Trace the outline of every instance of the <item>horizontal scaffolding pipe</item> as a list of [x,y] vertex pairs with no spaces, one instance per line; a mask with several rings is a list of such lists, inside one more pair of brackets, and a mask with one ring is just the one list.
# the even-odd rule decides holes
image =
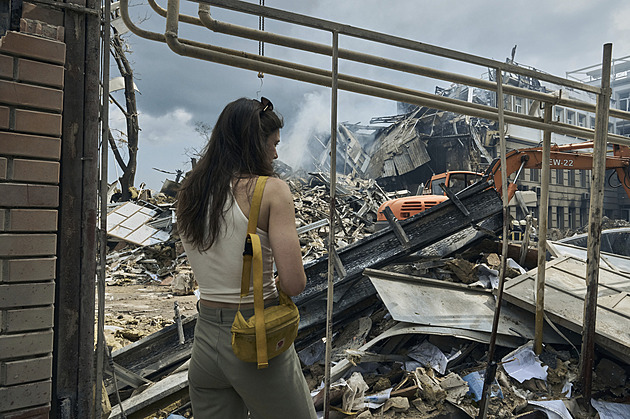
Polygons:
[[505,72],[518,74],[596,94],[600,94],[600,88],[538,71],[453,50],[378,32],[338,23],[282,10],[235,0],[190,0],[199,3],[203,3],[234,11],[263,17],[308,27],[337,33],[344,35],[438,56],[490,68],[496,68]]
[[[218,21],[210,16],[210,6],[205,3],[199,3],[199,18],[180,14],[179,21],[207,28],[216,32],[301,50],[331,56],[333,47],[327,45],[276,34]],[[339,49],[339,58],[398,71],[483,89],[496,92],[496,83],[477,78],[421,66],[377,56],[344,49]],[[595,113],[595,104],[573,99],[563,98],[561,94],[546,93],[509,85],[504,85],[504,93],[516,96]],[[149,4],[157,14],[166,18],[166,10],[161,7],[153,0],[148,0]],[[618,110],[618,112],[611,112],[611,116],[630,120],[630,112]]]
[[[121,0],[122,19],[132,32],[139,36],[152,40],[166,43],[178,54],[241,68],[329,87],[332,83],[330,71],[257,55],[177,38],[178,5],[172,9],[177,18],[172,18],[166,35],[143,30],[134,25],[128,14],[128,0]],[[339,89],[418,105],[491,120],[498,120],[497,108],[457,100],[371,80],[339,74]],[[588,139],[594,139],[594,130],[556,122],[544,123],[542,118],[511,112],[505,112],[506,123],[543,130],[547,129],[557,133]],[[609,134],[608,141],[617,144],[630,146],[630,138]]]

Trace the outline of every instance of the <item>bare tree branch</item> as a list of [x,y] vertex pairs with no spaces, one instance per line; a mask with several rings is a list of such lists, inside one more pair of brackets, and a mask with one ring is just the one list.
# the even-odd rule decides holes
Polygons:
[[111,149],[118,164],[121,168],[124,171],[126,167],[126,164],[123,159],[117,146],[115,139],[112,134],[111,130],[108,130],[108,138],[110,146]]

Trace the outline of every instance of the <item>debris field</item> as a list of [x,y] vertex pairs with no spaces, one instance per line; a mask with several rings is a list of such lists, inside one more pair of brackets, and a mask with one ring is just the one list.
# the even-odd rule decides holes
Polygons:
[[[445,247],[437,236],[429,250],[401,251],[392,261],[369,257],[360,267],[360,279],[344,282],[351,274],[350,260],[376,236],[387,234],[374,228],[379,203],[406,192],[386,192],[374,182],[341,175],[337,181],[335,246],[348,273],[335,284],[335,302],[331,396],[331,417],[405,417],[409,418],[474,417],[478,414],[491,331],[500,261],[500,237],[488,234]],[[113,368],[106,369],[106,385],[112,418],[121,417],[120,403],[126,414],[152,411],[150,417],[192,417],[186,394],[186,362],[189,357],[196,314],[195,280],[173,224],[174,198],[162,196],[112,205],[108,216],[109,250],[107,257],[106,340],[112,351]],[[626,331],[615,337],[603,329],[597,345],[593,386],[594,410],[585,410],[574,396],[579,383],[580,324],[569,316],[552,311],[545,327],[542,354],[533,354],[534,312],[513,284],[527,283],[536,275],[530,256],[522,266],[517,263],[520,243],[511,243],[505,285],[509,297],[504,300],[496,341],[497,372],[488,409],[489,417],[544,417],[622,417],[630,411],[629,365],[630,339]],[[317,265],[327,257],[329,180],[325,174],[314,172],[286,177],[295,197],[296,221],[309,283]],[[324,331],[320,316],[326,305],[317,289],[306,297],[295,299],[304,320],[295,343],[317,410],[323,410]],[[607,299],[621,299],[630,286],[627,256],[602,253],[609,265],[601,267],[615,284]],[[553,269],[566,269],[586,263],[575,254],[577,246],[555,242],[547,270],[548,283],[553,281]],[[607,227],[623,228],[623,223],[606,219]],[[630,325],[621,308],[615,320]],[[584,304],[577,295],[572,303]],[[535,242],[527,251],[536,252]],[[130,236],[124,228],[137,232]]]

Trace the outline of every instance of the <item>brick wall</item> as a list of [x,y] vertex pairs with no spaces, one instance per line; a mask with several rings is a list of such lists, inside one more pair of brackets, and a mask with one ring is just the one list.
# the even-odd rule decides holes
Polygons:
[[[30,13],[30,17],[22,19],[21,30],[36,33],[7,32],[0,40],[0,418],[48,418],[51,402],[52,355],[53,347],[53,306],[55,295],[55,284],[61,143],[65,50],[65,44],[59,40],[64,34],[53,25],[37,23],[39,11],[26,3],[23,17]],[[54,17],[56,12],[43,10],[44,15]]]

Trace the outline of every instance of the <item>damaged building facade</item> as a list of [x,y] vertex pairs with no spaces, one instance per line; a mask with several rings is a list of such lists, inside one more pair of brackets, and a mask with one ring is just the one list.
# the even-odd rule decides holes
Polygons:
[[[414,195],[435,174],[456,170],[484,172],[493,159],[500,157],[498,123],[492,121],[398,102],[398,114],[393,116],[373,117],[368,125],[340,123],[337,135],[337,172],[374,180],[387,191],[405,190]],[[548,227],[563,230],[575,230],[587,224],[591,175],[590,170],[569,170],[555,169],[551,171],[548,213]],[[604,208],[604,215],[609,218],[630,221],[630,202],[614,173],[611,169],[607,174]],[[614,60],[611,108],[626,110],[630,107],[630,62],[625,58]],[[504,76],[506,84],[594,103],[596,98],[591,94],[570,89],[559,90],[553,86],[528,77],[508,73]],[[436,87],[436,93],[452,99],[487,105],[496,106],[495,96],[487,91],[462,85],[454,85],[449,88]],[[509,150],[542,146],[543,132],[532,128],[506,124],[506,143]],[[580,127],[595,128],[595,114],[568,109],[555,105],[553,112],[553,120]],[[541,117],[540,103],[534,100],[504,94],[504,110]],[[308,145],[313,162],[311,170],[329,171],[328,148],[329,138],[323,140],[320,135]],[[517,180],[519,191],[533,191],[540,198],[541,169],[524,169]],[[579,80],[596,85],[600,82],[601,72],[597,65],[566,74],[583,77]],[[624,135],[630,134],[630,127],[627,121],[611,118],[609,132]],[[552,132],[552,144],[570,144],[586,140]],[[514,219],[523,219],[524,215],[519,207],[515,205],[510,210]],[[539,206],[530,201],[528,209],[536,219],[539,215]],[[491,70],[486,76],[492,81],[495,76]]]

